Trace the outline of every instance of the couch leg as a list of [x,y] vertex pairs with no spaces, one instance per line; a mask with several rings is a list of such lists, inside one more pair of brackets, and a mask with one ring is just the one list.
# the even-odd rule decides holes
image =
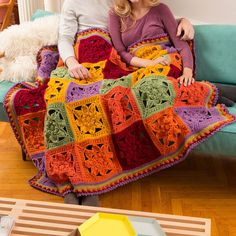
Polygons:
[[23,161],[24,161],[28,160],[26,159],[26,155],[23,149],[22,150],[22,157]]

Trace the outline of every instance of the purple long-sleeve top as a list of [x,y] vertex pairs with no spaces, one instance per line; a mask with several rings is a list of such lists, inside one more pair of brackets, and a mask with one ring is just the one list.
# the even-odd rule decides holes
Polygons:
[[112,38],[113,43],[118,52],[124,61],[128,64],[130,64],[130,62],[133,57],[133,55],[127,51],[127,48],[134,43],[138,41],[157,36],[164,33],[168,34],[173,45],[181,55],[183,62],[183,66],[193,69],[193,57],[190,49],[188,45],[185,41],[180,40],[180,38],[176,36],[177,32],[178,25],[172,13],[167,5],[161,3],[156,6],[151,8],[148,13],[141,18],[137,20],[134,26],[132,26],[133,20],[129,16],[126,21],[127,26],[127,30],[121,33],[121,24],[120,17],[111,10],[109,14],[109,20],[108,25],[110,34]]

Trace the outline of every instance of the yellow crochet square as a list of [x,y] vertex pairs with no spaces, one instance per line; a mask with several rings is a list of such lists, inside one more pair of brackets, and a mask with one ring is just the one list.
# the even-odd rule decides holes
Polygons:
[[96,82],[101,80],[104,79],[103,70],[104,69],[106,64],[106,60],[102,61],[101,61],[97,63],[82,63],[83,66],[87,68],[91,75],[91,78],[88,79],[89,83]]
[[167,76],[170,70],[170,67],[168,66],[166,66],[159,64],[155,66],[149,66],[145,68],[142,68],[133,73],[132,74],[132,86],[136,86],[134,85],[139,82],[139,81],[145,77],[152,75],[165,76]]
[[163,56],[169,53],[168,52],[168,51],[164,49],[163,51],[162,46],[158,45],[148,45],[146,44],[142,47],[141,47],[134,51],[135,56],[139,57],[140,58],[153,60]]
[[75,102],[69,103],[65,105],[69,120],[71,126],[74,134],[75,140],[80,142],[86,139],[104,136],[111,133],[109,124],[99,96],[95,96],[90,98]]
[[56,78],[51,78],[48,84],[48,87],[45,92],[45,100],[47,104],[48,105],[54,103],[62,102],[63,104],[66,100],[66,91],[71,80],[63,78],[64,79]]

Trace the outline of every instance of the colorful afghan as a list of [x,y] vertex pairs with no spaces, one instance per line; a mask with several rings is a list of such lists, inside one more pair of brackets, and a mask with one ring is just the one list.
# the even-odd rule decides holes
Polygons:
[[[75,50],[78,59],[90,72],[93,77],[89,80],[77,80],[70,77],[66,68],[61,62],[51,74],[50,80],[39,86],[29,86],[25,84],[18,84],[9,91],[5,100],[6,109],[17,139],[27,154],[31,158],[38,170],[38,174],[30,180],[30,184],[34,187],[47,192],[63,196],[68,192],[72,191],[80,195],[89,195],[103,193],[135,180],[176,164],[184,159],[193,148],[224,126],[234,121],[235,117],[229,114],[223,105],[214,106],[217,99],[217,92],[215,86],[206,82],[197,82],[189,87],[180,86],[175,78],[181,76],[182,64],[180,56],[170,44],[168,37],[165,35],[132,45],[129,50],[138,57],[154,59],[160,56],[166,57],[170,62],[170,66],[157,66],[130,70],[120,59],[112,45],[108,33],[98,29],[91,29],[78,34]],[[55,62],[58,58],[58,53],[55,47],[45,47],[39,54],[39,74],[42,78],[46,78],[55,66]]]

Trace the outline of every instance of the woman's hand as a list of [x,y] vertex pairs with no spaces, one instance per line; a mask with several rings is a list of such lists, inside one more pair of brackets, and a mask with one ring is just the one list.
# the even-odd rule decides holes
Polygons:
[[170,63],[170,61],[166,58],[162,56],[163,57],[159,57],[156,59],[151,61],[150,63],[153,67],[154,66],[158,64],[165,65],[169,65]]
[[77,79],[83,79],[87,80],[87,79],[91,78],[91,74],[89,73],[88,69],[83,66],[84,65],[79,64],[79,63],[74,57],[70,57],[66,60],[66,64],[68,68],[68,71],[71,77],[73,77]]
[[193,40],[194,36],[194,30],[193,26],[190,21],[184,18],[182,18],[178,26],[177,33],[177,37],[181,37],[181,40],[185,40],[185,41],[189,40]]
[[179,81],[180,85],[189,86],[195,82],[195,79],[193,77],[193,73],[192,69],[185,67],[183,71],[183,75],[178,78],[177,80]]
[[131,65],[137,67],[142,68],[140,67],[144,67],[144,68],[148,66],[154,66],[158,64],[167,65],[170,63],[165,57],[160,57],[154,60],[138,58],[139,57],[133,57],[130,62]]

